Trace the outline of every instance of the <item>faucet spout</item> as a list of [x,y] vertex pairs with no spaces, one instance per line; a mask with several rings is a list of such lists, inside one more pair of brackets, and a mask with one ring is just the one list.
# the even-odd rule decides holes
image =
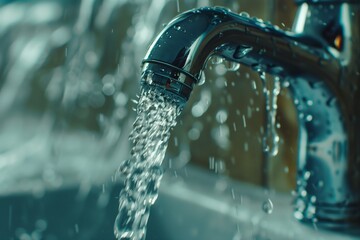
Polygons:
[[[340,68],[338,62],[322,51],[326,44],[319,39],[307,38],[283,31],[276,27],[258,20],[236,14],[226,9],[218,7],[212,8],[207,7],[183,13],[176,18],[160,33],[151,46],[143,61],[143,80],[150,74],[153,80],[152,84],[171,92],[186,101],[189,96],[194,85],[198,83],[203,69],[209,57],[216,55],[223,57],[228,60],[241,63],[256,68],[262,66],[264,71],[279,75],[295,75],[305,71],[325,79],[333,79]],[[317,67],[309,70],[308,65],[319,66],[319,61],[326,61],[327,67]],[[301,62],[288,60],[298,58],[301,57]],[[308,45],[302,45],[304,41]]]
[[[350,20],[345,19],[355,7],[359,11],[359,5],[353,6],[346,3],[337,3],[331,8],[323,4],[311,4],[303,3],[299,8],[294,32],[283,31],[277,27],[256,18],[250,18],[244,14],[236,14],[226,9],[218,7],[207,7],[193,10],[183,13],[170,22],[153,42],[143,61],[142,72],[142,84],[159,88],[171,95],[183,104],[188,100],[193,88],[200,80],[202,72],[209,58],[215,55],[225,59],[252,67],[256,71],[269,73],[289,81],[292,94],[298,112],[299,130],[298,177],[297,196],[295,207],[295,217],[306,222],[314,222],[315,218],[317,223],[329,227],[339,227],[359,224],[360,218],[360,154],[358,148],[360,144],[359,113],[358,108],[345,92],[344,87],[349,82],[358,82],[359,76],[354,81],[354,74],[345,71],[350,66],[358,72],[360,67],[353,63],[360,60],[358,55],[349,57],[352,47]],[[307,20],[308,12],[312,11],[313,16],[319,14],[319,6],[326,7],[335,18],[320,18],[330,24],[312,24],[318,28],[310,32]],[[359,91],[354,89],[351,96],[359,98]]]

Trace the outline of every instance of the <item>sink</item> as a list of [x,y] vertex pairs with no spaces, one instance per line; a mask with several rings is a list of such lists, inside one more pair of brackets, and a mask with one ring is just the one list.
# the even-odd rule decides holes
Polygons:
[[[315,225],[307,225],[297,222],[293,216],[291,204],[292,198],[290,194],[281,194],[255,186],[231,180],[226,177],[189,165],[179,170],[168,170],[163,179],[158,200],[151,210],[148,228],[147,240],[234,240],[253,239],[257,240],[306,239],[347,240],[360,238],[360,233],[354,230],[343,232],[334,232],[323,230]],[[86,190],[78,187],[70,187],[59,190],[46,191],[42,196],[25,193],[0,197],[0,233],[1,239],[10,239],[82,240],[114,239],[113,232],[113,224],[118,205],[117,195],[123,186],[119,183],[114,184],[110,181],[103,184],[94,185],[91,189]],[[263,206],[270,200],[274,207],[264,212]]]
[[[360,239],[360,231],[349,229],[345,232],[335,232],[322,229],[315,224],[307,225],[300,223],[293,217],[292,200],[291,194],[286,194],[269,191],[256,186],[230,180],[223,176],[209,173],[198,168],[188,167],[176,173],[176,177],[167,175],[162,184],[160,197],[151,211],[148,234],[148,240],[181,240],[185,239],[194,240],[206,239],[211,240],[227,239],[232,240],[248,239],[265,240],[312,239],[317,240],[321,239],[332,240],[339,239]],[[274,208],[269,211],[264,207],[269,198]]]

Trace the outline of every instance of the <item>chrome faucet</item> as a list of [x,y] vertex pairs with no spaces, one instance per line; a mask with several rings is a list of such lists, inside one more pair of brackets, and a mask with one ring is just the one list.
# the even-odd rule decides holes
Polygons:
[[250,66],[255,70],[275,75],[288,82],[298,115],[299,129],[299,149],[297,163],[297,193],[294,206],[294,216],[299,220],[330,228],[341,228],[358,226],[360,221],[360,66],[360,0],[297,0],[298,8],[292,31],[284,31],[277,27],[256,18],[250,18],[245,14],[237,14],[220,7],[208,7],[192,10],[181,14],[169,23],[153,42],[143,61],[142,72],[142,85],[158,87],[178,100],[182,105],[188,100],[193,88],[200,80],[202,71],[209,57],[216,55],[231,61]]

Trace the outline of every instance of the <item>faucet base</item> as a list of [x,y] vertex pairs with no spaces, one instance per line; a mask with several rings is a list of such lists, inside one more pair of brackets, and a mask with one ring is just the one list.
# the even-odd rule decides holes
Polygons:
[[296,200],[296,204],[294,213],[294,217],[300,221],[320,227],[334,230],[338,230],[342,229],[347,230],[352,230],[350,229],[358,230],[360,225],[360,204],[351,204],[347,205],[343,204],[336,204],[332,205],[326,204],[312,204],[314,203],[304,201],[304,199],[298,198]]
[[336,94],[334,89],[317,79],[312,78],[308,76],[299,76],[290,80],[290,89],[293,96],[294,102],[299,114],[298,122],[299,124],[299,136],[300,147],[298,159],[297,198],[295,201],[295,210],[294,215],[298,220],[329,229],[348,229],[356,226],[360,227],[360,205],[358,192],[356,188],[354,175],[351,174],[351,167],[348,162],[349,148],[346,126],[347,116],[342,114],[341,105],[340,101],[335,98]]

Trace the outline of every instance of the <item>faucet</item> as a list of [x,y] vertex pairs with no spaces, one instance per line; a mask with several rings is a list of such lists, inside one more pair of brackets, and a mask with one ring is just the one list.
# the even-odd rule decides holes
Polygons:
[[200,82],[203,70],[209,58],[213,56],[219,56],[229,61],[246,65],[257,71],[272,74],[288,84],[298,117],[299,133],[297,163],[297,185],[294,203],[294,217],[301,221],[332,229],[342,229],[358,226],[360,222],[360,100],[359,82],[360,78],[360,34],[359,30],[360,18],[360,0],[295,0],[298,5],[292,31],[285,31],[276,26],[256,18],[251,18],[245,13],[237,14],[221,7],[207,7],[191,10],[181,14],[170,22],[157,37],[150,47],[142,63],[142,85],[157,88],[183,104],[188,100],[195,85]]

